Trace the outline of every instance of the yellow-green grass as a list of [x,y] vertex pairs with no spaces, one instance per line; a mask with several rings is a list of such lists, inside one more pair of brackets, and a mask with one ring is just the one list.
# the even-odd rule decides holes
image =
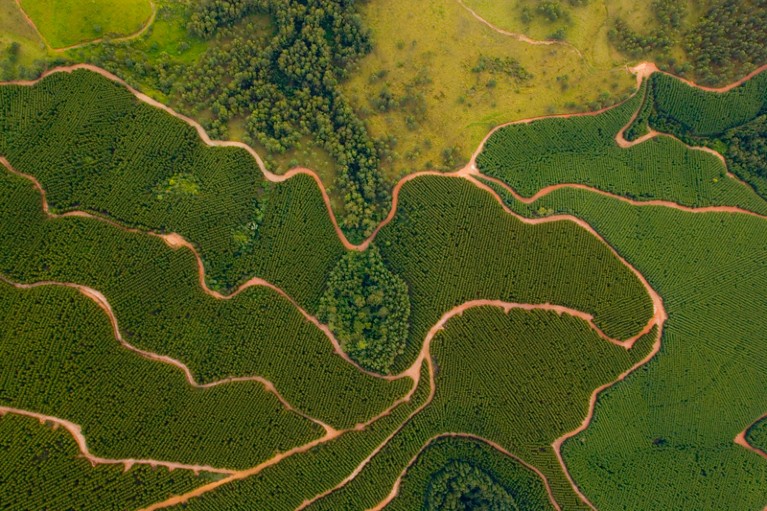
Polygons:
[[44,39],[52,48],[59,49],[108,36],[118,37],[127,36],[141,30],[151,17],[153,7],[149,0],[19,0],[22,8],[33,22]]
[[[383,161],[385,172],[393,178],[416,170],[444,166],[442,151],[449,147],[459,147],[453,167],[465,162],[490,129],[501,123],[528,117],[568,111],[568,105],[583,108],[604,93],[609,93],[614,102],[634,88],[634,80],[624,69],[592,70],[574,48],[561,45],[531,45],[494,31],[477,20],[455,0],[423,0],[416,9],[409,0],[386,0],[366,3],[362,6],[364,21],[373,31],[374,51],[360,62],[360,67],[343,86],[345,92],[365,120],[373,137],[393,136],[396,140],[395,161]],[[405,120],[408,113],[399,107],[383,113],[371,103],[385,86],[398,101],[405,95],[406,86],[420,79],[422,84],[414,87],[425,98],[425,117],[415,126],[407,127]],[[502,73],[472,72],[480,56],[517,59],[535,78],[519,85]],[[562,79],[565,75],[568,85],[564,88]],[[387,73],[378,79],[378,72]]]
[[[584,6],[572,7],[566,2],[560,4],[567,11],[568,19],[561,18],[556,21],[550,21],[534,11],[540,2],[536,0],[512,0],[508,1],[484,0],[462,0],[464,5],[492,24],[500,29],[515,33],[523,34],[535,40],[550,40],[559,29],[564,32],[564,41],[578,48],[595,67],[610,67],[622,61],[621,57],[611,49],[607,39],[607,21],[609,5],[613,3],[622,4],[622,1],[605,3],[594,1],[588,3]],[[529,21],[523,20],[524,8],[534,12]],[[649,6],[645,8],[634,2],[630,5],[636,10],[649,10]]]
[[46,57],[47,51],[45,44],[35,30],[26,20],[14,0],[0,0],[0,53],[0,61],[5,62],[8,58],[6,52],[12,43],[18,43],[20,47],[17,65],[22,66],[30,66],[34,61]]

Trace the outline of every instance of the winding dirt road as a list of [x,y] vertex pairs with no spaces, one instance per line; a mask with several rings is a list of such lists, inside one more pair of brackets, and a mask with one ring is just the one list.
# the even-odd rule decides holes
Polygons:
[[750,444],[747,439],[746,436],[749,430],[753,427],[759,422],[767,418],[767,413],[766,413],[758,418],[735,437],[734,441],[737,445],[741,446],[758,455],[766,459],[767,459],[767,452],[760,449]]
[[50,281],[41,281],[29,284],[17,283],[0,274],[0,281],[19,289],[29,289],[48,286],[59,287],[65,287],[75,289],[88,298],[95,302],[106,314],[110,321],[115,339],[126,349],[135,353],[146,359],[174,366],[183,372],[189,385],[195,388],[203,389],[230,383],[252,381],[262,384],[267,392],[274,394],[283,406],[288,410],[322,427],[328,435],[334,438],[340,435],[339,431],[327,424],[296,409],[278,392],[273,383],[259,376],[237,377],[232,377],[205,384],[200,384],[195,380],[191,371],[185,364],[173,358],[140,349],[130,344],[122,337],[117,318],[109,302],[102,293],[92,288],[74,283]]
[[540,470],[507,450],[500,445],[477,435],[466,433],[453,433],[449,432],[436,435],[426,441],[419,451],[409,462],[399,475],[389,495],[375,506],[366,511],[381,511],[397,496],[403,479],[408,471],[415,463],[424,451],[433,442],[441,438],[467,438],[483,442],[498,451],[536,473],[541,480],[546,490],[550,502],[556,511],[561,511],[561,508],[555,499],[548,480]]
[[63,427],[69,432],[77,444],[82,456],[88,460],[92,466],[103,465],[123,465],[126,472],[135,465],[147,465],[153,467],[164,467],[170,470],[179,469],[191,471],[196,474],[204,472],[223,474],[233,474],[233,470],[224,469],[203,465],[191,465],[164,461],[141,459],[111,459],[94,456],[88,449],[87,442],[81,431],[81,426],[66,420],[51,416],[25,410],[0,405],[0,417],[9,414],[23,416],[37,419],[42,424],[49,423]]
[[[239,142],[212,140],[198,123],[132,88],[118,77],[98,67],[84,64],[51,69],[35,80],[7,82],[1,85],[33,85],[50,74],[85,69],[95,72],[125,87],[141,101],[161,109],[194,127],[204,142],[211,146],[238,147],[247,151],[255,160],[267,180],[274,182],[285,181],[298,174],[306,174],[315,180],[321,192],[329,215],[340,240],[348,250],[365,250],[381,228],[395,217],[400,189],[406,182],[424,175],[435,175],[466,179],[492,195],[507,213],[527,224],[567,221],[574,222],[604,243],[619,260],[637,276],[651,297],[654,313],[644,329],[637,335],[627,340],[609,339],[599,330],[601,337],[629,349],[637,339],[657,326],[658,332],[652,351],[644,359],[622,374],[615,380],[596,389],[590,399],[588,413],[579,427],[555,440],[552,446],[563,469],[573,488],[584,502],[594,507],[574,482],[561,455],[561,443],[585,429],[592,419],[598,395],[651,359],[659,351],[663,325],[667,317],[661,298],[638,271],[631,265],[586,222],[572,215],[554,215],[543,218],[526,218],[511,211],[493,189],[477,179],[481,176],[475,165],[476,158],[491,135],[498,129],[510,123],[497,127],[487,135],[464,168],[449,174],[431,171],[418,172],[405,177],[395,185],[392,196],[392,207],[388,215],[369,238],[358,245],[351,244],[341,230],[332,210],[329,197],[318,175],[309,169],[295,168],[282,175],[270,173],[259,156],[251,147]],[[414,381],[413,389],[402,401],[408,400],[419,383],[421,364],[427,363],[430,377],[430,393],[426,402],[421,406],[361,463],[339,486],[304,503],[299,509],[351,481],[406,423],[432,401],[435,390],[434,370],[429,352],[430,341],[450,318],[471,307],[480,306],[496,306],[504,308],[542,309],[571,314],[584,320],[594,327],[593,318],[588,313],[570,310],[551,304],[515,304],[490,300],[480,300],[465,303],[445,313],[427,334],[418,358],[410,368],[401,374],[386,377],[392,379],[408,377]],[[231,473],[228,477],[201,487],[191,492],[151,506],[147,511],[166,507],[184,502],[229,482],[251,476],[289,456],[306,451],[343,433],[324,425],[327,434],[323,437],[280,454],[248,470]],[[192,250],[198,262],[198,268],[204,270],[200,257],[193,245],[178,234],[153,234],[163,238],[168,245],[177,248],[183,247]],[[188,369],[180,362],[158,355],[144,352],[124,343],[130,349],[148,358],[172,364],[184,370],[190,383],[194,384]],[[81,291],[99,303],[113,320],[111,309],[102,294],[89,288]],[[262,279],[252,279],[236,290],[230,297],[249,286],[266,285],[294,303],[288,295]],[[671,207],[691,212],[701,208],[689,208],[667,201],[659,201],[648,205]],[[705,212],[718,212],[754,214],[743,210],[721,209],[727,206],[709,207]],[[335,351],[348,360],[329,330],[323,330],[332,342]],[[60,216],[88,216],[120,225],[114,222],[83,212],[71,212]],[[571,186],[615,197],[621,197],[586,186],[556,185],[558,187]],[[224,299],[228,298],[207,288],[202,270],[199,275],[204,288],[213,296]],[[543,118],[594,115],[603,112],[606,108],[595,112],[542,117]],[[33,178],[14,170],[6,160],[1,160],[9,169],[32,180],[44,195],[44,190]],[[641,83],[641,77],[651,69],[645,65],[634,69]],[[767,67],[764,66],[747,77],[720,90],[728,90]],[[324,327],[318,321],[299,308],[306,318],[319,327]],[[536,198],[557,188],[550,187],[535,194]],[[513,123],[528,123],[541,118],[518,120]],[[263,379],[253,378],[270,390]],[[113,325],[119,336],[115,318]],[[78,285],[54,283],[73,287]],[[510,194],[515,192],[506,186]]]

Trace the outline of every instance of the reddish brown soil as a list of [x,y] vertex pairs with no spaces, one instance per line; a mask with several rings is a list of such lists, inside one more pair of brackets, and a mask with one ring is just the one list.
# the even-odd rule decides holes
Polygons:
[[[51,69],[37,80],[6,82],[6,84],[31,85],[48,75],[57,72],[71,72],[76,69],[88,69],[123,85],[140,100],[164,110],[194,127],[206,144],[214,146],[231,146],[243,148],[252,155],[267,179],[273,182],[284,181],[297,174],[307,174],[317,182],[338,236],[346,248],[352,250],[365,250],[382,227],[392,220],[395,215],[400,191],[403,183],[424,175],[436,175],[466,179],[491,194],[506,212],[524,223],[533,224],[563,221],[574,222],[604,243],[619,260],[637,276],[651,297],[654,311],[653,316],[640,333],[627,340],[611,339],[598,329],[599,334],[608,341],[630,349],[636,340],[657,325],[658,331],[651,353],[613,381],[596,389],[590,399],[588,413],[579,427],[557,439],[552,444],[562,467],[572,486],[584,502],[593,506],[571,478],[560,452],[562,443],[585,429],[591,421],[598,395],[648,361],[658,352],[666,315],[662,300],[642,275],[612,248],[589,224],[571,215],[553,215],[549,217],[532,219],[520,216],[510,210],[490,187],[477,179],[476,158],[488,138],[499,128],[512,123],[502,125],[489,132],[465,168],[450,174],[428,171],[412,174],[399,181],[393,189],[393,206],[387,217],[369,238],[359,245],[351,244],[344,236],[333,213],[328,195],[317,174],[306,168],[295,168],[281,176],[268,171],[258,154],[244,143],[212,140],[198,123],[128,86],[123,80],[100,68],[85,64]],[[445,313],[427,334],[420,353],[414,364],[403,373],[388,378],[410,377],[414,382],[413,390],[399,402],[409,400],[419,381],[421,364],[426,363],[430,373],[430,394],[426,402],[411,414],[405,423],[424,408],[432,399],[435,391],[432,361],[428,354],[431,340],[450,318],[473,306],[496,306],[504,308],[542,309],[571,314],[589,323],[592,328],[596,328],[590,314],[550,304],[517,304],[488,300],[478,300],[463,304]],[[147,510],[159,509],[184,502],[234,480],[253,475],[285,458],[308,450],[335,437],[332,430],[327,435],[305,445],[290,450],[245,471],[239,471],[222,480],[206,485],[184,495],[150,506]],[[173,248],[185,247],[193,251],[201,268],[201,259],[192,245],[178,234],[158,234]],[[337,488],[351,481],[399,430],[401,425],[358,466]],[[236,290],[235,294],[252,285],[266,285],[295,303],[286,293],[261,279],[253,279]],[[659,201],[652,206],[673,207],[687,211],[694,210],[666,201]],[[633,68],[639,79],[652,69],[646,65]],[[325,331],[338,354],[344,356],[338,343],[329,331]],[[562,115],[546,117],[569,117],[602,113],[606,108],[595,112]],[[766,65],[742,80],[725,88],[708,90],[728,90],[767,67]],[[209,290],[204,284],[204,274],[200,272],[202,287],[218,298],[229,298]],[[305,502],[299,509],[335,490],[334,488]],[[535,199],[557,188],[550,187],[535,194]],[[318,321],[299,308],[307,319],[322,328]],[[741,210],[722,210],[717,212],[754,214]],[[557,185],[582,188],[599,193],[606,193],[585,186]],[[72,212],[67,215],[94,216],[84,212]],[[528,123],[540,118],[519,120],[513,123]],[[388,414],[399,401],[381,415]],[[43,194],[42,187],[32,179]],[[1,160],[12,171],[7,161]],[[369,422],[356,428],[364,428]],[[514,191],[506,187],[512,193],[519,197]]]
[[193,465],[148,459],[111,459],[94,456],[89,452],[86,439],[82,434],[80,426],[69,421],[51,416],[5,406],[0,406],[0,417],[9,414],[24,416],[38,419],[41,424],[50,423],[56,428],[60,426],[65,428],[72,436],[76,442],[81,453],[93,466],[100,465],[123,465],[126,472],[134,465],[148,465],[152,467],[165,467],[172,471],[176,469],[189,470],[197,474],[204,472],[224,474],[231,474],[236,471],[203,465]]

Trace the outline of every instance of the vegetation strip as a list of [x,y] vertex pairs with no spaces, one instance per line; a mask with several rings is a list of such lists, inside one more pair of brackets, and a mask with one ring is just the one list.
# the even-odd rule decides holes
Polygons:
[[234,470],[213,467],[202,465],[192,465],[158,460],[134,459],[109,459],[96,456],[89,452],[86,438],[82,435],[81,426],[67,420],[47,415],[11,407],[0,406],[0,417],[9,414],[29,417],[39,420],[41,424],[50,423],[65,428],[74,438],[83,457],[89,461],[92,466],[101,465],[123,465],[126,472],[135,465],[148,465],[152,467],[165,467],[171,470],[178,469],[189,470],[197,474],[204,472],[223,474],[234,474]]
[[[655,313],[641,333],[626,341],[609,338],[594,324],[590,315],[583,312],[552,304],[525,304],[506,302],[499,300],[474,300],[458,306],[445,313],[435,325],[428,332],[416,362],[408,371],[419,368],[422,363],[426,363],[429,371],[430,391],[427,399],[422,406],[417,409],[383,442],[343,481],[335,487],[304,502],[296,511],[301,510],[341,488],[354,479],[365,467],[408,422],[431,403],[436,391],[434,364],[429,352],[431,342],[438,332],[443,330],[446,323],[453,317],[462,315],[468,309],[488,306],[502,308],[507,315],[512,309],[553,311],[559,315],[566,314],[583,320],[602,338],[625,349],[630,349],[636,340],[657,326],[658,334],[656,343],[650,355],[626,372],[619,376],[617,380],[597,389],[593,394],[589,408],[589,412],[581,426],[585,428],[591,420],[598,393],[621,380],[629,373],[649,360],[659,350],[662,327],[666,317],[661,298],[652,291]],[[569,474],[559,451],[560,446],[565,437],[556,440],[553,446],[561,465],[573,488],[583,501],[591,505],[586,497],[580,491]],[[507,209],[510,214],[516,214]],[[566,433],[567,438],[572,434]]]
[[[594,235],[604,243],[607,244],[603,238],[586,223],[574,217],[567,215],[560,215],[543,219],[528,219],[515,214],[504,205],[501,200],[494,191],[473,177],[477,174],[474,165],[476,154],[482,149],[484,142],[475,154],[470,164],[459,171],[452,174],[455,177],[462,177],[471,181],[479,187],[491,193],[504,208],[504,210],[520,219],[526,223],[536,223],[563,220],[573,221]],[[311,171],[307,169],[293,169],[289,175],[281,176],[277,176],[269,173],[263,166],[262,162],[256,153],[252,149],[245,145],[232,142],[214,142],[209,139],[202,128],[196,123],[190,119],[175,113],[170,109],[144,96],[133,89],[128,87],[138,98],[165,110],[187,122],[196,128],[205,142],[211,145],[236,145],[245,148],[256,160],[267,178],[271,181],[282,181],[297,173],[305,173],[311,176],[319,183],[318,177]],[[593,416],[594,407],[598,394],[618,381],[622,380],[627,375],[651,358],[656,353],[660,346],[661,329],[659,328],[657,339],[654,345],[652,353],[642,361],[623,374],[614,382],[603,386],[595,390],[591,399],[589,413],[581,426],[577,430],[562,437],[555,442],[555,447],[561,464],[565,472],[576,490],[588,504],[588,500],[580,492],[570,477],[565,464],[559,453],[559,449],[564,441],[572,436],[585,429],[588,425]],[[662,326],[665,316],[660,298],[652,289],[644,278],[608,245],[624,264],[630,268],[635,272],[651,295],[655,311],[653,318],[650,322],[650,328],[655,325]],[[310,448],[324,439],[319,439],[304,446],[298,447],[279,456],[279,459],[274,458],[263,463],[257,467],[233,475],[236,479],[257,473],[252,471],[258,468],[274,464],[287,455],[291,455],[296,452],[301,452]],[[323,187],[321,187],[325,201],[339,237],[347,248],[358,250],[364,250],[369,244],[375,235],[375,233],[363,243],[359,245],[351,245],[341,232],[329,206],[329,200]],[[437,175],[440,173],[432,172],[425,172],[408,176],[399,182],[395,188],[394,199],[391,212],[387,218],[378,228],[376,232],[393,217],[396,210],[396,204],[397,192],[405,182],[420,175]],[[76,68],[85,68],[99,73],[108,78],[125,85],[123,81],[112,75],[94,66],[82,65],[65,68],[58,68],[50,71],[48,74],[61,71],[70,71]],[[430,373],[433,384],[433,368],[425,354],[427,350],[430,339],[428,335],[418,360],[425,360],[430,369]],[[442,320],[429,331],[432,337],[444,325],[444,321]],[[170,245],[174,243],[178,246],[180,242],[179,237],[172,237],[168,241]],[[593,191],[595,189],[585,186],[562,185],[562,187],[571,187],[587,189]],[[15,84],[30,85],[37,82],[38,80],[30,82],[10,82]],[[214,483],[216,488],[225,481],[232,480],[228,477],[227,479]],[[662,204],[654,204],[660,206],[673,207],[666,201]],[[468,307],[466,303],[456,308],[463,310]],[[461,314],[454,309],[445,314]],[[529,122],[535,119],[531,119],[523,121],[516,121],[517,123],[524,122]],[[369,459],[361,464],[360,470]],[[627,343],[627,341],[615,341],[618,343]],[[377,452],[386,442],[375,451]],[[88,295],[93,299],[98,300],[92,296]],[[536,198],[541,197],[538,193]],[[403,372],[400,377],[405,376]],[[356,470],[354,475],[359,472]],[[197,490],[194,493],[198,495]],[[433,394],[433,385],[432,390],[431,394]],[[696,208],[688,208],[694,210]],[[352,475],[349,480],[354,477]]]
[[545,196],[558,190],[567,188],[584,190],[625,202],[635,206],[657,206],[670,208],[691,213],[725,213],[742,214],[767,219],[767,215],[764,215],[734,206],[713,206],[691,207],[682,205],[671,201],[655,199],[649,200],[637,200],[577,183],[565,183],[546,186],[530,197],[523,197],[510,186],[498,178],[486,175],[476,171],[475,175],[483,180],[489,181],[498,185],[508,192],[514,199],[526,204],[530,204]]

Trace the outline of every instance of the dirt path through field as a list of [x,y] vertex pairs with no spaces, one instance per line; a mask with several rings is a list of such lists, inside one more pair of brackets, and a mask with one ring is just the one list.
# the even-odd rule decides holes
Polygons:
[[[89,40],[63,47],[55,47],[51,45],[28,14],[26,12],[21,5],[20,0],[14,0],[19,11],[38,36],[49,49],[57,53],[62,53],[66,51],[83,47],[93,44],[97,44],[105,41],[106,37],[101,37]],[[126,42],[141,37],[152,25],[155,21],[158,9],[154,2],[150,0],[151,13],[149,17],[138,31],[127,35],[109,39],[110,43]]]
[[201,384],[197,382],[189,368],[181,362],[168,356],[158,354],[137,348],[126,341],[121,334],[116,315],[106,297],[100,292],[92,288],[74,283],[50,281],[41,281],[29,284],[17,283],[0,274],[0,281],[19,289],[29,289],[48,286],[73,288],[96,303],[106,314],[110,321],[115,339],[126,349],[135,353],[146,359],[174,366],[183,372],[187,381],[190,386],[203,389],[230,383],[251,381],[260,383],[266,391],[274,394],[283,406],[288,410],[322,427],[326,433],[334,438],[340,433],[329,425],[294,408],[277,390],[272,382],[259,376],[237,377],[232,377],[205,384]]
[[525,197],[521,195],[503,181],[497,178],[485,175],[477,172],[476,177],[495,183],[521,203],[530,204],[547,195],[561,189],[577,189],[604,196],[639,207],[658,206],[696,214],[707,213],[721,213],[742,214],[767,220],[767,216],[734,206],[712,206],[690,207],[669,201],[661,200],[637,200],[577,183],[565,183],[546,186],[530,197]]
[[81,432],[81,426],[64,419],[29,411],[0,405],[0,417],[9,414],[23,416],[37,419],[42,424],[50,423],[57,427],[64,427],[71,435],[77,444],[82,456],[88,460],[92,466],[103,465],[123,465],[126,472],[135,465],[147,465],[153,467],[165,467],[171,471],[177,469],[188,470],[197,474],[204,472],[223,474],[232,474],[237,471],[227,469],[217,468],[205,465],[193,465],[149,459],[113,459],[98,457],[91,454],[88,448],[86,439]]
[[[210,146],[240,147],[252,155],[267,180],[274,182],[282,182],[298,174],[307,174],[318,184],[334,227],[344,246],[351,250],[363,250],[367,248],[380,229],[395,217],[401,187],[407,182],[423,175],[435,175],[465,179],[491,194],[505,211],[524,223],[533,224],[563,221],[574,222],[604,243],[617,258],[636,275],[647,291],[652,300],[654,312],[646,327],[633,338],[613,341],[629,349],[637,339],[657,325],[658,333],[652,352],[643,360],[621,375],[614,381],[596,389],[590,399],[588,414],[579,428],[559,438],[552,444],[562,467],[572,486],[583,501],[591,505],[572,479],[560,452],[562,442],[586,429],[591,421],[598,396],[601,392],[619,381],[652,358],[659,351],[662,328],[667,316],[661,298],[644,277],[631,265],[586,222],[571,215],[554,215],[542,218],[527,218],[511,211],[492,188],[477,179],[476,158],[483,148],[488,138],[499,128],[512,123],[508,123],[495,128],[485,138],[472,156],[470,162],[461,170],[448,174],[432,171],[426,171],[408,175],[395,185],[392,195],[392,207],[387,217],[363,243],[356,245],[349,242],[341,230],[332,210],[329,197],[318,175],[309,169],[301,168],[292,169],[282,176],[268,171],[260,157],[251,147],[239,142],[212,140],[198,123],[132,88],[116,76],[98,67],[86,64],[51,69],[36,80],[5,82],[17,85],[33,85],[48,75],[58,72],[71,72],[76,69],[88,69],[124,86],[140,100],[161,109],[186,122],[196,129],[204,142]],[[431,339],[444,325],[449,318],[471,306],[468,302],[448,311],[428,333],[417,360],[406,372],[388,378],[411,377],[415,383],[412,391],[404,400],[408,400],[420,380],[420,364],[426,363],[429,368],[431,383],[430,395],[426,403],[412,414],[411,418],[430,402],[434,392],[434,374],[428,349]],[[225,479],[197,489],[193,492],[153,506],[147,509],[157,509],[183,502],[195,496],[200,495],[232,480],[244,478],[278,462],[288,456],[308,450],[326,440],[320,439],[283,453],[249,470],[236,473]],[[185,247],[193,250],[201,267],[201,258],[192,245],[180,236],[172,233],[161,235],[170,246]],[[599,114],[612,106],[595,112],[567,114],[520,120],[513,123],[526,123],[542,118],[561,118]],[[370,460],[399,430],[385,441],[343,482],[341,486],[354,478]],[[729,90],[767,67],[766,65],[743,79],[720,90]],[[234,292],[239,292],[247,285],[271,285],[259,279],[253,279]],[[330,338],[337,353],[343,353],[332,334]],[[667,201],[661,201],[653,206],[673,207]],[[638,69],[637,74],[650,72],[647,65]],[[537,307],[548,306],[552,311],[554,306],[547,304],[531,305],[526,307]],[[585,186],[581,188],[600,193],[604,193],[599,190]]]
[[[462,315],[468,309],[479,307],[497,307],[503,309],[507,315],[513,308],[527,311],[540,310],[554,312],[559,315],[567,314],[585,321],[591,329],[598,333],[600,337],[626,349],[630,349],[639,337],[647,333],[657,325],[660,332],[666,316],[660,297],[656,294],[658,301],[653,304],[660,307],[642,331],[630,339],[622,341],[608,337],[593,322],[591,314],[562,306],[550,304],[532,304],[508,302],[500,300],[483,299],[469,301],[455,307],[446,312],[428,332],[424,340],[422,348],[416,361],[407,372],[420,371],[422,364],[426,362],[429,372],[430,392],[425,402],[411,413],[412,414],[357,466],[354,471],[335,487],[304,501],[295,511],[301,511],[318,500],[338,490],[353,480],[405,425],[432,401],[436,391],[436,386],[434,366],[430,353],[431,342],[438,333],[444,329],[447,322],[454,317]],[[380,509],[395,496],[399,483],[397,482],[387,498],[372,509]],[[589,502],[580,492],[574,484],[573,486],[584,501]],[[557,458],[562,458],[557,451]],[[547,487],[549,482],[545,479]]]
[[747,427],[735,437],[734,442],[738,445],[745,448],[754,453],[766,459],[767,459],[767,452],[749,443],[746,437],[749,430],[759,422],[767,418],[767,412],[754,421]]
[[397,496],[403,479],[408,471],[415,463],[424,451],[433,441],[443,438],[464,438],[476,440],[484,443],[508,457],[523,465],[528,469],[536,473],[541,480],[545,488],[550,502],[556,511],[561,511],[561,508],[555,498],[548,480],[540,470],[504,448],[500,445],[477,435],[466,433],[453,433],[449,432],[435,435],[426,442],[401,472],[395,482],[389,495],[375,506],[366,511],[382,511]]

